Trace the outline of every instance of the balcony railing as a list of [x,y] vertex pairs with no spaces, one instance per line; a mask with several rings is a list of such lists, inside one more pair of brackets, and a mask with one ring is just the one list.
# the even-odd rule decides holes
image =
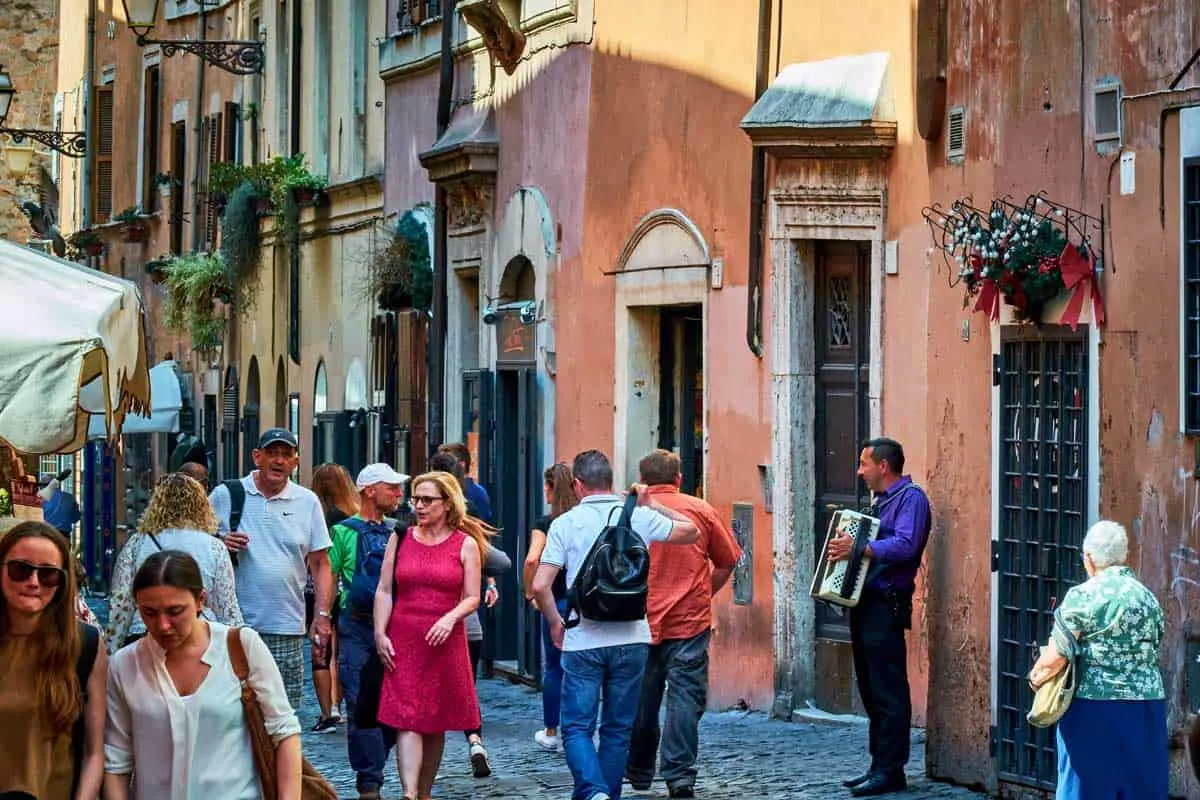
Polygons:
[[400,0],[397,14],[398,28],[402,30],[411,29],[428,20],[440,18],[442,4],[441,0]]

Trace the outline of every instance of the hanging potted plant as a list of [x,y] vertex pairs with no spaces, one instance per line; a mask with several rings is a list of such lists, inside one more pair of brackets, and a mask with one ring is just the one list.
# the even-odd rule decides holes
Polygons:
[[228,304],[233,301],[235,292],[234,280],[220,256],[211,252],[174,256],[163,268],[166,274],[165,282],[169,290],[170,298],[165,315],[165,323],[172,329],[187,334],[191,340],[193,349],[199,352],[209,353],[222,344],[227,316],[213,304],[216,299]]
[[68,244],[77,252],[90,257],[94,257],[102,255],[104,251],[104,242],[94,231],[86,229],[72,234],[68,239]]
[[121,233],[123,241],[129,243],[139,243],[144,242],[146,235],[146,229],[143,223],[145,217],[139,207],[135,206],[124,210],[114,217],[115,221],[121,223]]
[[152,182],[158,190],[164,206],[169,206],[173,190],[177,183],[169,173],[158,173],[153,177]]
[[145,262],[145,269],[152,282],[157,285],[164,283],[167,275],[167,267],[172,259],[168,256],[160,256]]
[[413,218],[406,216],[400,221],[383,247],[375,252],[368,265],[363,293],[369,300],[385,310],[415,309],[427,310],[431,307],[433,279],[428,243],[423,226]]
[[323,198],[324,190],[328,184],[327,179],[311,172],[307,168],[303,154],[298,154],[285,161],[282,179],[284,187],[291,192],[296,204],[301,207],[318,205]]

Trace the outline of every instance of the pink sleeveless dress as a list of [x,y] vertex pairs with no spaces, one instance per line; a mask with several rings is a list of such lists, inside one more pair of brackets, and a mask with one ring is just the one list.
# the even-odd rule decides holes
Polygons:
[[445,643],[435,647],[425,642],[425,636],[432,625],[461,601],[464,576],[460,553],[467,534],[457,530],[439,545],[429,546],[418,543],[411,529],[399,545],[396,556],[394,602],[386,631],[395,651],[395,669],[385,674],[381,692],[378,721],[394,729],[427,734],[472,730],[480,726],[480,715],[464,625],[460,620]]

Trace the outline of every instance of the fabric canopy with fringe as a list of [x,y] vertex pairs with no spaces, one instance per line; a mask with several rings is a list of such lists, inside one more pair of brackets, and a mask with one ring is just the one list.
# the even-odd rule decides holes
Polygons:
[[0,438],[16,450],[30,454],[67,453],[80,449],[86,443],[91,413],[104,414],[108,438],[116,438],[128,412],[150,415],[151,395],[143,302],[136,285],[131,282],[0,239]]

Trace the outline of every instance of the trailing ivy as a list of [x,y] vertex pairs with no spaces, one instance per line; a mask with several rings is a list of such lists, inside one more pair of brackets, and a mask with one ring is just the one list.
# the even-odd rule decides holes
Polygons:
[[371,301],[386,309],[412,308],[427,311],[431,306],[433,287],[433,275],[425,226],[413,214],[405,214],[392,231],[382,247],[375,251],[369,262],[364,291]]
[[[230,196],[221,220],[221,233],[220,254],[227,268],[233,275],[239,285],[247,284],[256,273],[260,255],[260,227],[256,212],[256,202],[259,192],[251,182],[245,181],[238,186]],[[246,300],[250,299],[250,292],[240,292]]]
[[215,300],[231,301],[235,282],[233,276],[219,254],[197,253],[173,257],[164,267],[169,295],[164,321],[170,329],[188,334],[194,350],[201,352],[210,352],[223,343],[227,315],[215,306]]

